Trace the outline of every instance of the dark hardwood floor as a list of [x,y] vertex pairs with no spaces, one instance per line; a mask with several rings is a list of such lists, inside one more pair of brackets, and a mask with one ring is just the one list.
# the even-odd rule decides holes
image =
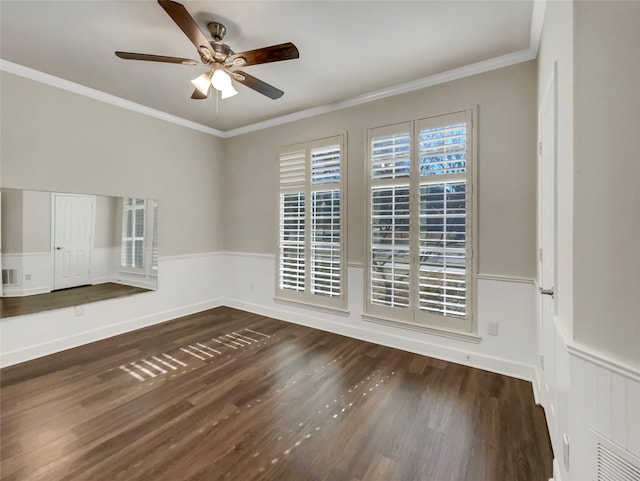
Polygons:
[[6,481],[89,481],[214,481],[218,480],[337,481],[545,481],[552,475],[552,457],[543,410],[535,405],[529,382],[360,341],[227,308],[219,308],[0,370],[1,422],[0,480]]
[[75,306],[92,302],[122,297],[145,292],[149,292],[149,289],[134,287],[116,283],[104,283],[89,286],[85,286],[61,290],[48,293],[19,297],[0,297],[0,318],[31,314],[49,310]]

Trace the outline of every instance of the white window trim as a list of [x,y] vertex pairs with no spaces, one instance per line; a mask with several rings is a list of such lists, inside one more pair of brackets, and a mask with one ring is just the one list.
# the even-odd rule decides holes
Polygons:
[[364,321],[412,330],[438,336],[474,343],[479,343],[483,338],[477,334],[434,327],[420,323],[403,320],[384,318],[374,316],[366,314],[362,314],[361,317]]
[[[477,105],[460,110],[438,114],[410,121],[367,129],[365,143],[365,163],[366,229],[365,250],[366,254],[364,274],[364,312],[361,317],[366,321],[385,324],[473,342],[478,342],[477,329],[477,243],[478,237],[477,212],[478,208],[477,193],[477,150]],[[400,315],[404,310],[400,308],[383,306],[371,303],[370,295],[371,289],[371,239],[372,235],[371,220],[372,203],[371,198],[372,187],[371,170],[371,143],[373,130],[378,135],[382,132],[398,132],[405,125],[413,124],[410,130],[412,144],[411,149],[411,169],[418,161],[419,142],[416,141],[420,123],[443,116],[455,115],[464,114],[467,120],[467,146],[468,150],[466,167],[467,197],[467,232],[471,235],[468,242],[467,281],[467,315],[464,320],[439,316],[428,316],[428,320],[424,318],[417,320],[412,315],[405,318]],[[413,199],[419,192],[419,175],[414,175],[405,182],[391,180],[388,184],[411,184],[411,203],[418,203]],[[417,297],[415,286],[412,286],[410,297],[413,308],[407,309],[408,313],[420,310],[415,308]],[[412,232],[416,228],[417,208],[411,214],[410,228]],[[413,254],[417,247],[413,240],[409,251]],[[411,240],[416,236],[411,233]]]
[[[280,210],[281,194],[290,189],[283,189],[280,184],[280,176],[276,175],[278,181],[276,219],[277,230],[276,247],[275,282],[275,302],[318,310],[332,314],[348,315],[347,305],[348,301],[347,260],[347,194],[346,190],[347,182],[347,132],[337,135],[284,146],[279,149],[276,165],[279,173],[281,155],[303,149],[305,153],[305,292],[280,288],[280,259],[281,255],[280,242]],[[339,186],[340,192],[340,296],[331,297],[310,293],[311,277],[311,215],[308,210],[311,205],[311,192],[331,189],[331,184],[325,189],[321,186],[311,186],[311,149],[324,146],[340,145],[340,182],[332,185]],[[297,190],[291,189],[292,194]]]

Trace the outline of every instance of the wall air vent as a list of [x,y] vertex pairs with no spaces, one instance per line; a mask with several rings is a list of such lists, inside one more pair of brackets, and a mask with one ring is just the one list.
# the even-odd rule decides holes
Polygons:
[[13,286],[18,285],[18,269],[2,269],[2,285]]
[[640,481],[640,458],[637,457],[599,434],[594,432],[596,438],[597,454],[597,481]]

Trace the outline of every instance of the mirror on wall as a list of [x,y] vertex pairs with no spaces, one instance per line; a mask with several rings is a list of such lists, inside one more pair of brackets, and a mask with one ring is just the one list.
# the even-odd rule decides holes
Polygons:
[[1,188],[0,193],[0,266],[2,270],[2,286],[0,304],[0,317],[9,317],[130,295],[157,289],[158,277],[158,205],[157,200],[131,197],[119,197]]

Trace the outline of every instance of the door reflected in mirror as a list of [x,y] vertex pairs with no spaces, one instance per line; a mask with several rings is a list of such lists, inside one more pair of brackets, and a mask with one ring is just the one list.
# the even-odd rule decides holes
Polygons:
[[1,220],[0,225],[1,238],[2,298],[0,304],[0,317],[27,314],[135,294],[157,289],[158,275],[158,203],[153,199],[76,194],[13,189],[0,189]]

